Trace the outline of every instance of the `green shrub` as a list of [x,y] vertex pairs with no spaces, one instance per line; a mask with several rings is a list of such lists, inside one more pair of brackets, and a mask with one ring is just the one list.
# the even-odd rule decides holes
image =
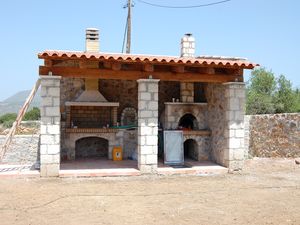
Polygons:
[[17,117],[17,114],[15,113],[9,113],[2,115],[0,118],[0,124],[3,124],[8,121],[15,121]]
[[23,119],[24,121],[35,120],[39,120],[40,118],[40,109],[37,107],[35,107],[29,111],[24,115]]
[[4,128],[11,128],[13,124],[15,121],[16,120],[8,120],[6,121],[2,124]]

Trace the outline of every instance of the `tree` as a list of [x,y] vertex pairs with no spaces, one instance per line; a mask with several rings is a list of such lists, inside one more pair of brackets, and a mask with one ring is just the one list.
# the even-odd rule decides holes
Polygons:
[[277,80],[277,88],[274,97],[274,101],[276,109],[276,113],[287,113],[296,112],[297,110],[297,94],[295,89],[295,92],[292,88],[292,85],[290,81],[286,79],[284,75],[280,75],[278,79]]
[[35,120],[39,120],[40,118],[40,109],[37,107],[33,107],[31,110],[26,113],[25,114],[23,119],[24,121]]
[[275,111],[275,106],[273,101],[274,93],[275,95],[276,84],[276,80],[274,74],[270,71],[265,70],[267,69],[261,68],[257,69],[252,72],[250,80],[249,85],[247,85],[247,89],[246,94],[247,94],[246,113],[249,114],[259,114],[274,113]]
[[247,95],[246,110],[246,114],[257,114],[280,113],[285,113],[300,112],[300,89],[292,89],[292,83],[286,79],[284,75],[280,75],[276,80],[274,75],[271,71],[267,71],[264,67],[260,69],[257,69],[252,72],[250,80],[246,90]]
[[300,112],[300,89],[298,88],[296,89],[295,89],[294,93],[296,101],[295,99],[296,102],[295,107],[295,112]]

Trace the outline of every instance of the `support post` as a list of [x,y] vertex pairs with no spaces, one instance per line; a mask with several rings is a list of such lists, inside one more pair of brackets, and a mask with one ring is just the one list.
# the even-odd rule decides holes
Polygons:
[[229,169],[229,171],[235,171],[243,169],[244,159],[244,126],[245,104],[245,83],[235,82],[230,82],[228,83],[224,83],[225,89],[226,112],[225,113],[225,128],[224,133],[225,141],[226,145],[224,154],[225,160],[225,164]]
[[61,77],[57,76],[40,76],[41,80],[41,125],[40,148],[40,173],[42,177],[50,177],[59,176],[60,160],[60,115],[60,81]]
[[138,166],[141,172],[145,174],[153,173],[157,173],[158,155],[158,84],[159,80],[155,79],[141,79],[137,81],[138,83]]

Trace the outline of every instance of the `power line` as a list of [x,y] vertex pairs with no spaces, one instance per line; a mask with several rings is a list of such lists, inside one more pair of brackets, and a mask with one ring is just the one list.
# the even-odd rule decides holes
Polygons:
[[167,8],[179,9],[182,8],[197,8],[210,6],[224,3],[231,1],[232,0],[226,0],[220,1],[204,4],[197,5],[185,6],[179,6],[163,5],[157,4],[149,2],[142,0],[137,0],[138,2],[149,5],[154,7]]

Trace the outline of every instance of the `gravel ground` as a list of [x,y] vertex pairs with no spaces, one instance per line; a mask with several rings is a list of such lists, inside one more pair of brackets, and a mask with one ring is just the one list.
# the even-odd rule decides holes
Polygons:
[[243,172],[239,174],[230,174],[219,176],[202,177],[192,176],[171,176],[167,177],[149,176],[122,178],[74,179],[0,179],[0,224],[29,224],[33,225],[50,224],[142,224],[242,224],[300,224],[300,166],[295,164],[294,160],[272,159],[255,159],[247,161]]

